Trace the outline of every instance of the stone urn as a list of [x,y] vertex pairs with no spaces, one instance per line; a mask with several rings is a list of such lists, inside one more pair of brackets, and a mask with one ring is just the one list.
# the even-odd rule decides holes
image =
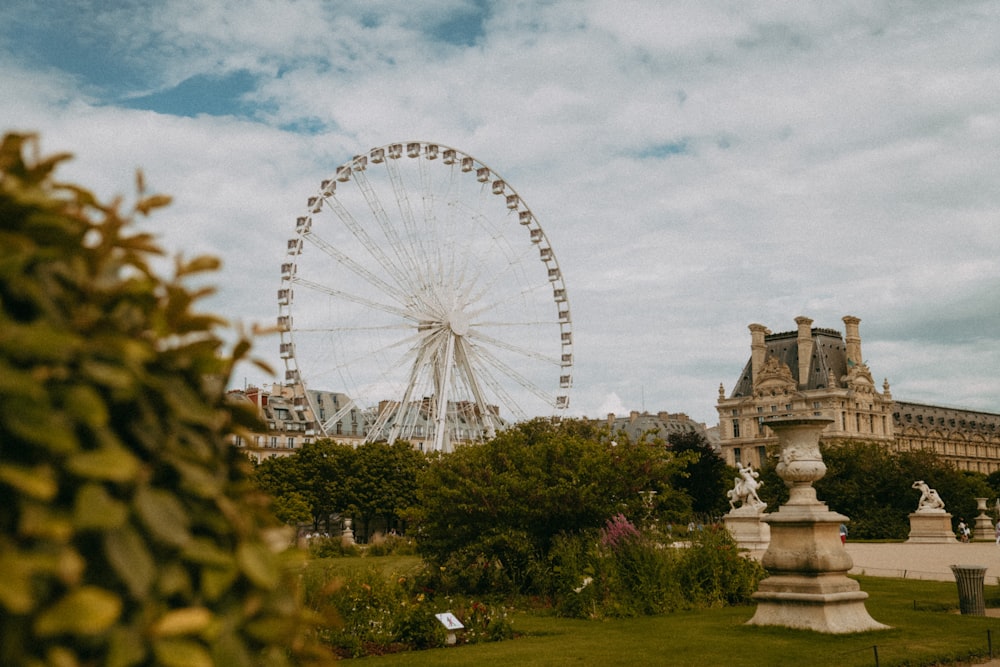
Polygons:
[[849,521],[847,517],[831,510],[817,498],[813,483],[827,473],[819,448],[820,432],[834,420],[821,417],[786,417],[764,421],[778,435],[781,456],[775,470],[789,488],[789,500],[776,511],[761,518],[771,528],[770,542],[761,562],[771,575],[762,581],[753,597],[757,603],[757,611],[747,624],[790,627],[837,634],[883,629],[887,627],[871,618],[863,604],[868,595],[860,590],[859,583],[845,576],[854,563],[840,540],[839,526]]
[[811,505],[817,502],[816,492],[812,484],[823,477],[827,470],[819,448],[819,436],[821,431],[834,420],[828,418],[787,418],[771,420],[765,423],[778,434],[781,447],[776,472],[789,488],[789,496],[788,505]]

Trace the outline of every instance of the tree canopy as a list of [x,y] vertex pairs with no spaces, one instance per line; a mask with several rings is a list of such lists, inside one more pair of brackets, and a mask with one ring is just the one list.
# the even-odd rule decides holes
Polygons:
[[519,424],[481,445],[463,447],[432,462],[420,478],[416,516],[418,550],[433,564],[442,564],[453,557],[470,562],[478,557],[501,564],[518,586],[526,583],[530,563],[544,557],[558,534],[600,529],[608,519],[621,513],[638,519],[646,512],[641,492],[655,490],[658,506],[681,508],[689,503],[686,497],[669,486],[668,480],[678,469],[673,455],[664,447],[640,443],[611,441],[607,432],[585,421],[567,420],[557,426],[541,419]]
[[347,515],[359,521],[362,529],[368,532],[376,525],[386,529],[401,528],[407,513],[416,501],[417,476],[427,463],[427,456],[402,440],[390,445],[384,442],[364,443],[356,448],[327,439],[321,439],[308,444],[290,456],[265,459],[257,467],[255,477],[260,487],[274,498],[275,510],[281,519],[292,525],[311,520],[315,527],[332,531],[329,521],[334,515]]

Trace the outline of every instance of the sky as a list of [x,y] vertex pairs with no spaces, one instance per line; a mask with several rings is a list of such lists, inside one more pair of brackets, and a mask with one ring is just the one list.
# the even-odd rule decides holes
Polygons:
[[[800,314],[842,333],[845,314],[860,317],[864,356],[878,384],[888,378],[894,399],[1000,413],[1000,167],[1000,4],[993,2],[763,2],[430,0],[147,2],[9,0],[0,6],[0,130],[37,131],[45,154],[70,150],[76,157],[58,173],[107,197],[134,194],[135,170],[142,168],[149,189],[173,195],[173,205],[140,223],[172,255],[217,254],[225,265],[212,279],[219,291],[204,305],[242,328],[274,323],[280,263],[305,201],[339,165],[375,146],[408,141],[440,141],[485,162],[515,187],[546,232],[563,273],[572,311],[574,354],[571,413],[591,417],[634,410],[680,412],[714,426],[720,382],[728,394],[750,355],[748,324],[760,322],[775,332],[794,330]],[[277,336],[258,338],[255,353],[280,369]],[[275,380],[248,366],[235,381],[265,383]]]

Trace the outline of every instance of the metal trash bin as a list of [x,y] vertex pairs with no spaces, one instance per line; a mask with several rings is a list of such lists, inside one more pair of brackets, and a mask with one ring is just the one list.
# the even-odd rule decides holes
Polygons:
[[972,615],[985,616],[984,582],[987,566],[977,565],[951,565],[950,567],[954,574],[958,589],[961,615]]

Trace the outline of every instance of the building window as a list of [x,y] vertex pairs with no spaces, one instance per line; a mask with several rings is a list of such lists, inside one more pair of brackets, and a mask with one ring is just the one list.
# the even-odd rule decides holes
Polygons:
[[271,436],[270,441],[270,447],[273,448],[277,448],[278,446],[278,440],[277,436]]
[[757,446],[758,463],[758,467],[762,467],[767,459],[766,446]]
[[733,438],[740,438],[740,434],[739,419],[733,419],[732,424]]
[[288,449],[294,449],[294,439],[293,437],[289,437],[287,438],[287,442],[286,444]]
[[737,447],[733,449],[734,464],[741,464],[741,448]]

